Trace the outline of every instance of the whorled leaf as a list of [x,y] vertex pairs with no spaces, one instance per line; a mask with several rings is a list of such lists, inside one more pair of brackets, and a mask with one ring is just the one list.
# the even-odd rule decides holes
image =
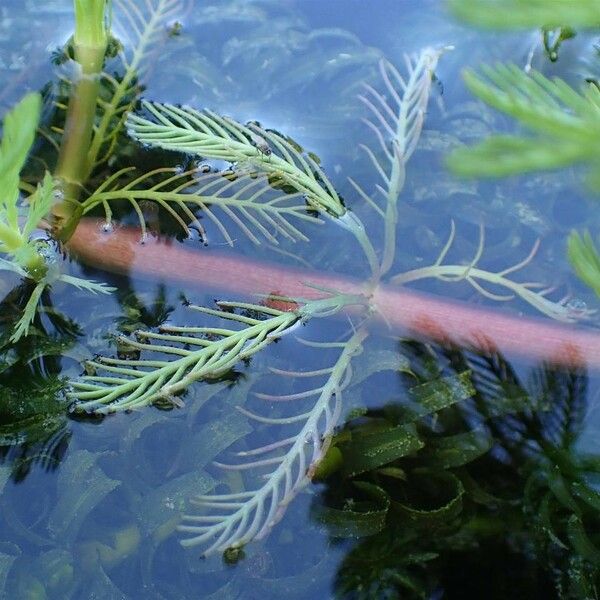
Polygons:
[[365,302],[362,298],[347,296],[333,296],[324,300],[310,301],[294,310],[286,311],[262,305],[237,302],[217,302],[218,310],[189,304],[189,309],[227,322],[233,329],[216,326],[191,327],[181,326],[162,326],[158,332],[139,331],[134,335],[138,339],[122,338],[121,343],[133,350],[153,353],[153,358],[136,360],[102,357],[86,362],[86,369],[92,373],[72,382],[72,389],[67,396],[74,401],[74,411],[105,413],[142,407],[154,403],[169,403],[176,406],[182,403],[176,396],[197,380],[218,378],[229,371],[240,361],[248,358],[285,333],[299,321],[337,311],[346,305]]
[[200,112],[188,107],[182,107],[145,101],[141,104],[148,117],[138,114],[130,114],[127,121],[130,134],[142,144],[226,161],[265,173],[290,186],[296,191],[304,195],[305,201],[314,209],[327,212],[338,217],[344,215],[346,211],[340,198],[319,164],[309,154],[305,154],[297,144],[275,132],[264,129],[255,124],[243,125],[230,118],[220,116],[209,110]]
[[[309,482],[326,450],[341,410],[342,396],[351,379],[351,359],[362,350],[362,344],[366,336],[366,330],[360,329],[354,333],[347,342],[335,343],[309,343],[313,348],[339,349],[338,358],[331,367],[302,373],[302,378],[322,380],[318,385],[297,393],[286,395],[276,395],[258,394],[259,398],[280,402],[291,402],[314,398],[314,402],[307,412],[287,417],[269,419],[240,408],[244,415],[262,423],[284,426],[303,423],[298,432],[294,435],[255,449],[238,453],[239,457],[251,457],[251,461],[238,464],[215,463],[223,469],[243,471],[267,468],[264,483],[255,489],[218,495],[200,496],[192,501],[201,509],[215,510],[211,514],[187,515],[179,530],[191,536],[181,541],[184,546],[203,546],[205,555],[240,547],[254,539],[264,537],[283,515],[288,504],[299,491]],[[278,371],[281,376],[293,376],[292,372]]]
[[125,182],[119,180],[133,169],[124,169],[106,180],[84,203],[84,214],[99,205],[103,206],[107,224],[112,220],[112,203],[123,200],[131,204],[139,220],[143,239],[147,232],[146,220],[141,202],[154,202],[172,216],[187,234],[189,226],[197,226],[206,242],[208,234],[200,224],[195,211],[200,211],[217,229],[229,245],[234,245],[228,221],[257,245],[263,239],[273,244],[278,244],[278,236],[291,241],[308,241],[308,237],[296,226],[303,221],[315,225],[321,222],[309,214],[302,192],[288,193],[277,189],[278,181],[276,177],[268,177],[263,174],[246,174],[233,171],[207,172],[202,165],[182,173],[175,168],[165,168],[154,170]]

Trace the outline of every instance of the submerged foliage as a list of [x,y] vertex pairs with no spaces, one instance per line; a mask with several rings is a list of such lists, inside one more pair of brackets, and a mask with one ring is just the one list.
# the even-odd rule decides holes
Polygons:
[[[593,598],[600,578],[597,493],[592,482],[598,475],[598,463],[576,450],[586,411],[586,377],[581,372],[540,368],[525,383],[500,355],[470,355],[460,350],[405,342],[400,350],[409,362],[400,375],[409,393],[400,400],[367,410],[347,423],[334,437],[325,460],[336,465],[327,475],[322,502],[314,502],[313,517],[325,525],[333,538],[358,538],[338,570],[335,586],[339,598],[407,597],[428,598],[440,588],[451,597],[489,595],[490,576],[498,582],[490,597],[503,598],[514,588],[527,597]],[[456,578],[453,565],[478,565],[469,578]]]
[[[469,363],[451,373],[408,374],[417,368],[403,357],[382,355],[368,345],[371,316],[379,309],[373,299],[380,283],[401,284],[425,278],[466,283],[491,300],[505,300],[515,296],[553,318],[571,322],[573,315],[563,301],[551,301],[543,284],[513,281],[513,273],[530,263],[538,244],[526,259],[500,270],[487,270],[480,264],[484,250],[484,229],[471,261],[444,262],[455,237],[455,225],[433,264],[388,276],[396,265],[400,198],[405,183],[407,165],[419,142],[440,56],[446,48],[427,48],[405,58],[404,69],[378,59],[380,84],[363,84],[359,96],[373,143],[360,145],[374,181],[371,189],[354,175],[348,185],[357,195],[346,204],[320,159],[284,134],[254,122],[243,123],[208,110],[144,100],[137,104],[152,45],[180,36],[177,0],[150,0],[141,4],[115,0],[114,32],[122,32],[125,48],[113,39],[95,76],[63,82],[69,94],[57,98],[57,122],[42,134],[57,154],[59,187],[51,176],[43,176],[41,189],[66,215],[67,222],[57,237],[67,239],[81,215],[102,211],[108,233],[117,215],[131,213],[140,222],[142,242],[149,234],[149,202],[187,234],[196,227],[205,243],[215,230],[232,246],[237,231],[253,242],[310,241],[310,228],[325,221],[342,229],[361,249],[371,275],[355,295],[307,286],[311,299],[268,296],[260,302],[218,301],[216,307],[187,305],[187,313],[199,316],[200,324],[165,322],[169,312],[162,292],[152,313],[140,300],[128,305],[118,293],[126,314],[118,328],[129,335],[116,338],[117,357],[91,354],[106,343],[91,338],[70,357],[83,363],[84,374],[71,380],[68,394],[75,417],[99,416],[118,411],[137,412],[106,424],[125,428],[97,456],[77,447],[66,459],[59,483],[65,492],[51,509],[41,546],[78,540],[77,553],[44,554],[34,569],[36,573],[58,572],[51,591],[62,598],[84,592],[73,583],[73,564],[93,575],[92,595],[120,594],[104,571],[122,566],[133,551],[143,545],[145,580],[162,541],[176,528],[185,534],[183,545],[200,548],[205,556],[223,551],[229,564],[241,558],[246,543],[265,536],[288,508],[292,499],[314,479],[325,479],[332,470],[342,483],[331,494],[334,506],[315,510],[316,519],[330,528],[333,537],[379,535],[386,526],[393,528],[406,569],[433,561],[438,548],[412,552],[432,516],[435,524],[460,517],[470,480],[457,471],[487,455],[494,444],[485,416],[475,429],[469,413],[456,428],[446,414],[461,418],[479,392]],[[341,432],[336,429],[360,382],[386,371],[400,371],[418,380],[408,409],[364,412]],[[273,344],[284,344],[291,339],[318,363],[304,371],[271,367],[277,387],[252,395],[255,401],[271,408],[268,415],[245,407],[251,386],[266,369],[258,352]],[[87,518],[111,494],[136,516],[111,528],[100,542],[79,534]],[[69,120],[75,105],[88,97],[89,144],[74,144],[82,163],[71,181],[60,166],[69,146]],[[33,420],[31,442],[49,450],[49,463],[62,453],[68,438],[63,421],[50,411],[43,427]],[[348,326],[333,339],[295,339],[301,325],[350,309]],[[139,484],[138,445],[141,439],[155,450],[143,459],[154,462],[151,480]],[[222,390],[227,391],[208,407],[214,418],[197,430],[192,427],[197,411]],[[131,469],[124,473],[106,468],[103,457],[118,453]],[[494,400],[511,404],[503,416],[529,407],[524,392],[517,402],[499,395]],[[255,5],[232,3],[231,20],[245,19]],[[162,409],[184,408],[169,422],[156,411],[138,411],[149,405]],[[36,225],[49,209],[37,214],[34,191],[26,222]],[[45,286],[35,290],[26,318],[35,319],[37,298],[48,294]],[[416,590],[411,573],[393,576],[403,589]],[[240,441],[233,461],[224,463],[218,454]],[[58,272],[58,279],[81,286],[90,285]],[[384,231],[382,248],[374,246],[376,227]],[[344,32],[328,30],[319,34],[346,40]],[[259,442],[240,442],[253,429]],[[412,502],[411,494],[425,498],[426,508]],[[369,594],[386,591],[385,574],[382,587],[369,587]],[[235,407],[238,413],[221,415],[222,407]],[[173,159],[150,148],[174,151]],[[227,60],[236,60],[232,39]],[[210,160],[228,163],[219,172]],[[330,61],[353,59],[343,52]],[[400,484],[402,499],[388,484]],[[202,19],[218,18],[199,8]],[[26,528],[11,514],[19,532]],[[239,56],[262,52],[253,47]],[[280,432],[273,442],[271,425]],[[174,166],[184,154],[184,167]],[[397,516],[401,531],[390,521]],[[241,368],[252,360],[252,371]]]

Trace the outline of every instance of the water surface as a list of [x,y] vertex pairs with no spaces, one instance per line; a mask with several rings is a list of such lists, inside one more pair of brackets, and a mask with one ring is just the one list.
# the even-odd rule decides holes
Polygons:
[[[277,417],[288,409],[256,399],[255,393],[293,393],[299,382],[277,379],[268,368],[299,371],[322,368],[332,360],[327,350],[310,352],[290,335],[244,364],[223,381],[193,386],[182,398],[184,408],[149,409],[102,418],[73,418],[58,391],[61,379],[81,375],[81,362],[99,353],[115,355],[114,335],[168,323],[190,323],[183,298],[209,306],[216,297],[197,281],[187,285],[109,274],[72,263],[70,270],[115,285],[119,291],[104,299],[56,286],[31,344],[2,357],[2,465],[0,469],[0,588],[5,598],[415,598],[514,597],[519,598],[592,597],[586,582],[597,582],[598,552],[591,537],[599,530],[593,472],[597,472],[598,388],[594,373],[549,370],[508,357],[483,357],[398,339],[403,331],[373,335],[353,365],[357,383],[346,392],[338,431],[370,432],[396,426],[408,441],[413,427],[429,445],[383,471],[365,469],[352,477],[340,470],[323,483],[310,485],[292,502],[269,536],[246,546],[241,554],[201,558],[201,549],[182,549],[175,527],[195,494],[240,488],[242,474],[217,469],[211,461],[233,462],[234,453],[272,442],[277,434],[235,410],[240,404]],[[381,244],[378,217],[357,197],[348,176],[370,189],[377,178],[360,144],[375,145],[358,96],[367,84],[380,87],[379,62],[385,58],[402,69],[404,55],[429,45],[456,47],[441,58],[419,148],[410,162],[399,209],[400,227],[394,273],[433,263],[443,247],[454,219],[457,235],[448,259],[466,264],[477,251],[479,224],[486,226],[485,268],[500,269],[522,260],[538,237],[542,248],[522,276],[551,284],[580,303],[595,304],[595,298],[572,274],[564,253],[566,233],[574,226],[598,227],[598,215],[577,173],[553,173],[500,181],[473,182],[454,179],[443,167],[444,154],[455,145],[514,127],[509,121],[473,101],[461,82],[462,68],[506,59],[524,66],[537,33],[499,34],[477,32],[453,21],[440,0],[247,1],[195,2],[181,17],[182,31],[168,39],[151,61],[144,80],[144,97],[213,110],[243,122],[254,120],[288,135],[317,155],[345,202],[371,227],[373,244]],[[67,40],[72,30],[69,1],[39,3],[7,0],[0,9],[0,109],[3,113],[28,90],[46,89],[46,122],[54,118],[56,87],[63,68],[51,65],[50,54]],[[342,229],[329,222],[308,232],[311,242],[257,247],[240,235],[235,238],[237,254],[366,278],[367,266]],[[453,381],[470,369],[477,392],[437,415],[409,416],[430,384]],[[575,82],[594,68],[591,40],[580,34],[552,65],[537,47],[533,67]],[[333,342],[349,332],[348,319],[312,321],[299,332],[304,339]],[[435,281],[419,283],[419,289],[458,300],[493,306],[466,285]],[[15,281],[3,275],[0,284],[7,315],[20,304]],[[198,252],[230,251],[216,232],[205,249],[197,238],[177,241]],[[496,307],[505,313],[533,315],[533,308],[517,301]],[[140,166],[154,159],[142,150],[133,158]],[[116,19],[115,32],[127,44],[127,29]],[[385,527],[376,522],[389,509]]]

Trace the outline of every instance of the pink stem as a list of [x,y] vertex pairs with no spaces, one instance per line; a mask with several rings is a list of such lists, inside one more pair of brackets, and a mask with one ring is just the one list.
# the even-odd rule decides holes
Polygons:
[[[305,283],[348,293],[361,293],[364,285],[350,278],[301,270],[223,253],[208,249],[193,251],[173,240],[149,238],[144,244],[140,243],[139,229],[121,227],[110,233],[102,232],[99,221],[83,218],[69,243],[70,252],[84,263],[111,272],[183,283],[208,289],[252,295],[259,294],[285,295],[310,299],[322,297],[323,293]],[[373,302],[382,320],[404,334],[486,351],[495,351],[559,365],[600,368],[600,331],[563,325],[545,319],[505,314],[408,290],[402,287],[380,286],[373,295]]]

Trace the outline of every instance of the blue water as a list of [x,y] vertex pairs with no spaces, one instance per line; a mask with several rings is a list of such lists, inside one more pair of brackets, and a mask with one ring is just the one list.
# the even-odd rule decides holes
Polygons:
[[[505,59],[524,66],[537,39],[535,31],[508,34],[480,33],[453,21],[441,0],[212,1],[194,0],[180,18],[182,32],[166,40],[144,68],[144,98],[212,109],[243,122],[254,120],[288,135],[316,154],[345,202],[374,229],[379,218],[359,201],[347,177],[369,186],[376,180],[361,144],[373,144],[373,137],[362,121],[365,107],[356,99],[367,84],[380,85],[379,62],[383,57],[402,69],[403,55],[430,45],[456,47],[440,59],[420,145],[409,165],[399,210],[400,226],[394,273],[433,263],[444,244],[453,218],[458,234],[450,256],[464,263],[476,252],[478,225],[486,224],[485,267],[497,270],[520,261],[539,237],[542,247],[526,274],[591,307],[597,300],[573,275],[564,254],[565,234],[573,227],[598,225],[591,198],[575,172],[479,183],[454,179],[443,166],[444,152],[459,141],[470,142],[489,133],[514,127],[508,120],[474,103],[461,81],[462,68]],[[36,442],[27,443],[17,424],[0,473],[0,594],[1,598],[145,599],[216,598],[333,598],[340,566],[358,541],[335,538],[313,515],[325,486],[309,485],[295,499],[267,537],[249,544],[237,564],[228,564],[219,554],[201,560],[201,549],[182,549],[175,527],[191,496],[209,491],[217,481],[223,489],[240,487],[240,473],[219,471],[211,461],[233,462],[233,452],[273,442],[271,429],[254,424],[235,409],[239,405],[286,414],[276,403],[260,404],[253,392],[289,393],[298,389],[268,373],[269,368],[300,370],[320,368],[331,357],[319,358],[289,336],[238,368],[234,380],[195,385],[183,398],[185,408],[170,410],[147,409],[100,419],[73,419],[60,405],[48,410]],[[108,337],[129,327],[188,322],[181,295],[198,304],[210,304],[216,296],[199,285],[188,286],[106,274],[71,263],[70,272],[108,282],[120,291],[100,300],[57,286],[52,295],[54,309],[80,325],[81,331],[59,355],[32,359],[19,375],[75,377],[81,373],[81,362],[99,353],[114,353]],[[26,92],[56,81],[63,71],[50,65],[49,54],[68,39],[73,27],[68,0],[43,3],[4,0],[0,9],[0,111],[4,112]],[[237,236],[236,253],[366,278],[367,265],[337,226],[327,223],[312,234],[310,244],[283,244],[277,255],[266,245],[256,247],[241,235]],[[407,382],[390,369],[345,394],[342,418],[355,407],[376,408],[406,399]],[[533,66],[574,81],[593,70],[591,39],[580,34],[563,52],[557,64],[549,64],[538,44],[532,58]],[[584,378],[589,386],[583,395],[585,427],[579,434],[578,448],[597,454],[597,380]],[[375,361],[397,356],[399,332],[371,338],[353,369],[365,373]],[[299,332],[304,339],[335,341],[357,324],[344,320],[310,322]],[[4,422],[20,424],[19,413],[36,412],[30,405],[32,389],[13,380]],[[467,286],[436,281],[418,284],[419,289],[461,300],[492,305]],[[430,597],[458,599],[460,586],[448,574]],[[346,598],[396,598],[395,592],[356,590]],[[516,302],[498,307],[506,312],[534,314],[532,307]],[[127,44],[128,28],[120,22],[116,8],[115,33]],[[515,373],[527,379],[532,365],[515,362]],[[0,276],[0,293],[6,295],[16,281]],[[207,251],[224,249],[223,241],[214,233]],[[202,250],[196,239],[181,242],[197,252]],[[541,583],[538,597],[552,597]],[[46,115],[53,111],[49,94]],[[373,244],[382,242],[379,229]]]

